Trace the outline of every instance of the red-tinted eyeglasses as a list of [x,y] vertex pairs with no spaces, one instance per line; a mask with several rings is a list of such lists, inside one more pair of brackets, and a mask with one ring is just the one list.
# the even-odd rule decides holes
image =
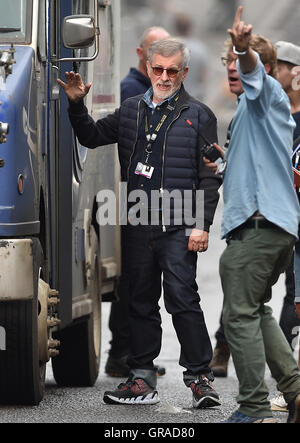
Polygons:
[[168,77],[172,78],[176,77],[176,75],[182,70],[177,70],[173,68],[163,69],[165,68],[159,67],[155,67],[151,66],[151,67],[153,71],[156,76],[161,76],[165,70],[167,73]]

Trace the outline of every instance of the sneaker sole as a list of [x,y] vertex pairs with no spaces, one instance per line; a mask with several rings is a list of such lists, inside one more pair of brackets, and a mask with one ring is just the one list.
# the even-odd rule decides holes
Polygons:
[[220,400],[217,399],[217,398],[209,396],[201,398],[199,401],[196,401],[193,397],[193,407],[199,409],[204,408],[208,408],[218,406],[222,405],[221,404]]
[[115,404],[132,405],[136,404],[151,405],[159,403],[160,400],[158,396],[158,393],[156,391],[153,393],[151,393],[145,396],[141,396],[129,398],[119,398],[110,394],[104,394],[104,398],[103,399],[106,404]]
[[272,411],[283,412],[287,413],[288,411],[287,407],[282,407],[275,405],[271,404],[271,409]]
[[278,423],[278,422],[275,418],[271,417],[270,418],[266,418],[258,419],[252,422],[253,423]]

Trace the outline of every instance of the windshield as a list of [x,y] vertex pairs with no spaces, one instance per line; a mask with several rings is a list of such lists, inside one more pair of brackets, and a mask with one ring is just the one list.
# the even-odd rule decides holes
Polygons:
[[31,13],[32,0],[0,0],[0,43],[9,43],[13,42],[18,43],[30,43],[30,37]]

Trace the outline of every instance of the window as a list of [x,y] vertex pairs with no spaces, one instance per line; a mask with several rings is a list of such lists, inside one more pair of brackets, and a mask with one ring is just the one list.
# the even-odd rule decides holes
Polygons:
[[99,8],[100,40],[100,53],[96,62],[94,65],[94,104],[105,104],[110,105],[115,102],[116,98],[114,92],[114,50],[113,29],[112,8],[110,4],[105,8]]
[[79,14],[88,14],[91,12],[90,9],[90,2],[86,0],[73,0],[73,13],[74,15]]
[[32,0],[10,0],[8,1],[0,0],[0,43],[31,43],[31,32],[32,10]]

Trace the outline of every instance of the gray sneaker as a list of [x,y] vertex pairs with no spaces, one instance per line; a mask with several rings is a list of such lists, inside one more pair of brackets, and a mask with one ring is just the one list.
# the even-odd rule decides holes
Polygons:
[[270,400],[271,406],[271,410],[274,411],[284,412],[288,412],[287,404],[284,398],[282,393],[279,393],[278,395]]
[[191,383],[189,387],[191,388],[193,395],[192,399],[194,408],[206,408],[213,407],[221,405],[220,401],[219,396],[212,386],[212,382],[204,375],[200,375],[195,381]]
[[158,403],[160,400],[157,391],[149,386],[143,379],[137,379],[133,380],[129,378],[126,383],[121,383],[115,391],[105,391],[103,399],[105,403],[110,404],[124,404],[129,405],[138,404],[149,405]]

